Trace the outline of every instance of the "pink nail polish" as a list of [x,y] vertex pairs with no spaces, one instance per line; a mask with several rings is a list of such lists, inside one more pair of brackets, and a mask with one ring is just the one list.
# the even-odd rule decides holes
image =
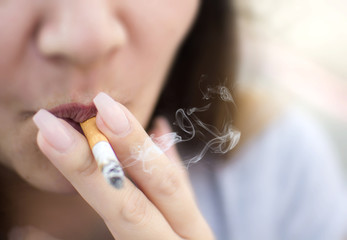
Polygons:
[[40,110],[34,115],[33,120],[42,135],[49,144],[59,152],[63,152],[67,150],[71,145],[73,141],[72,139],[73,139],[71,135],[63,124],[53,115],[47,111],[45,110]]
[[94,99],[94,103],[102,119],[110,130],[115,134],[118,135],[123,135],[129,131],[130,127],[129,121],[124,112],[121,108],[119,103],[116,102],[110,97],[104,93],[99,93]]

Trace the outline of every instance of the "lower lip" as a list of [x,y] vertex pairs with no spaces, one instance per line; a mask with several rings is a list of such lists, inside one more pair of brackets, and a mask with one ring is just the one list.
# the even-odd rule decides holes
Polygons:
[[[61,118],[64,120],[68,123],[75,129],[83,135],[84,135],[83,131],[80,125],[80,123],[74,121],[74,120],[67,118]],[[35,112],[31,112],[27,111],[21,114],[21,119],[24,120],[30,119],[34,114],[35,116]]]
[[84,134],[81,127],[79,123],[76,122],[71,119],[68,119],[64,118],[62,119],[69,123],[72,127],[82,134],[84,135]]

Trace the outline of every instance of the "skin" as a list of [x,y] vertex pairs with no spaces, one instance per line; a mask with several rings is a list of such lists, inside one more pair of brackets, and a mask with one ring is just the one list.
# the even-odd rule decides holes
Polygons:
[[[147,142],[148,136],[145,130],[175,54],[193,22],[199,7],[199,0],[108,1],[104,0],[63,0],[41,1],[11,0],[0,3],[0,28],[2,32],[0,40],[0,92],[0,113],[2,120],[0,147],[0,163],[15,174],[8,176],[9,181],[19,183],[7,193],[13,204],[13,222],[21,226],[32,225],[29,231],[24,231],[24,236],[52,234],[52,238],[67,239],[94,239],[101,236],[106,240],[105,225],[115,239],[212,239],[212,233],[196,207],[185,172],[174,162],[180,162],[174,149],[162,154],[152,156],[148,164],[155,169],[150,175],[135,164],[125,170],[137,187],[128,180],[122,190],[118,191],[107,185],[93,160],[85,138],[69,125],[40,109],[50,109],[62,104],[75,102],[85,104],[95,103],[99,111],[97,118],[98,127],[109,138],[121,161],[128,161],[131,147]],[[118,126],[117,122],[121,113],[126,116],[128,129],[118,129],[123,134],[116,134],[110,130]],[[161,134],[171,131],[164,120],[159,120],[153,132]],[[110,114],[111,110],[104,110],[111,106],[122,109],[116,114]],[[54,215],[54,224],[46,220]],[[21,204],[22,199],[26,199],[26,204]]]

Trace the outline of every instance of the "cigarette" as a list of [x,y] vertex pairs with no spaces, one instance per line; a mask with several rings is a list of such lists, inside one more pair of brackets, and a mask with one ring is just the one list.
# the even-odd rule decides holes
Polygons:
[[80,123],[82,129],[88,141],[90,148],[97,163],[105,178],[109,184],[118,189],[123,188],[124,178],[124,173],[121,166],[119,161],[110,144],[106,137],[99,131],[96,125],[96,118],[94,117],[89,119],[84,122]]

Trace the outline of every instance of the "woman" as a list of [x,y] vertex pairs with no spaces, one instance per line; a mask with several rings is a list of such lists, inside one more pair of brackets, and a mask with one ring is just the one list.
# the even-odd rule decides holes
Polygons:
[[[195,83],[187,84],[186,79],[198,80],[207,64],[211,65],[204,73],[225,75],[217,63],[224,63],[226,53],[219,54],[222,48],[219,44],[226,43],[228,3],[221,1],[217,4],[205,2],[201,3],[197,0],[187,1],[126,2],[92,1],[52,1],[48,2],[15,0],[2,3],[0,9],[2,36],[0,43],[1,53],[1,111],[3,118],[1,149],[3,212],[2,232],[5,236],[10,230],[10,238],[17,239],[26,235],[36,239],[50,237],[61,239],[112,239],[111,235],[118,239],[176,239],[180,238],[213,239],[213,234],[194,202],[185,173],[178,167],[171,167],[172,163],[164,153],[155,157],[154,166],[161,166],[160,171],[153,171],[150,176],[136,165],[127,168],[127,173],[134,183],[126,181],[124,188],[119,191],[113,189],[105,182],[92,159],[85,138],[72,128],[81,120],[79,116],[93,110],[93,100],[100,114],[97,115],[99,128],[108,121],[113,121],[112,128],[121,135],[119,144],[112,140],[112,136],[104,132],[114,145],[126,144],[116,152],[121,161],[129,157],[129,148],[136,144],[141,144],[149,137],[145,131],[166,78],[177,55],[170,79],[185,84],[187,98],[191,87],[198,88]],[[163,120],[157,120],[153,132],[159,134],[170,131]],[[192,101],[181,96],[183,89],[175,89],[175,102],[178,95],[183,101],[179,105]],[[171,149],[170,159],[178,159],[176,151]],[[63,171],[74,168],[75,178]],[[209,63],[208,57],[216,56],[214,67]],[[62,166],[64,170],[56,165],[64,162],[73,164]],[[113,108],[112,113],[117,115],[106,117],[110,112],[107,107]],[[170,82],[167,86],[169,93],[174,90]],[[214,31],[222,36],[211,36]],[[102,108],[106,115],[101,119]],[[192,27],[191,36],[186,36]],[[38,134],[32,118],[39,130]],[[63,118],[68,121],[62,121],[57,118]]]
[[[136,153],[140,161],[132,161],[134,147],[150,149],[155,147],[145,130],[149,125],[150,119],[154,118],[151,133],[160,136],[171,131],[166,121],[161,118],[155,119],[156,114],[172,114],[179,108],[201,107],[206,103],[199,90],[207,86],[228,86],[233,77],[231,26],[229,26],[230,7],[227,1],[169,1],[143,2],[135,1],[111,2],[102,0],[78,1],[34,1],[14,0],[2,3],[0,10],[2,37],[0,41],[1,63],[1,112],[2,120],[0,149],[2,169],[2,211],[4,216],[3,233],[13,239],[211,239],[253,239],[257,237],[264,239],[290,238],[293,231],[307,238],[313,230],[330,229],[311,226],[309,231],[286,228],[286,224],[293,226],[289,213],[291,205],[281,205],[285,211],[271,211],[271,219],[261,211],[263,206],[270,206],[283,191],[274,192],[277,174],[282,173],[283,166],[273,165],[274,169],[268,176],[265,171],[259,171],[269,177],[264,183],[269,192],[264,199],[253,199],[263,194],[251,190],[256,179],[251,177],[262,162],[247,161],[242,153],[251,148],[244,143],[234,155],[232,161],[216,160],[190,166],[190,175],[201,212],[195,202],[186,172],[179,165],[181,160],[174,148],[164,153],[153,151],[149,156]],[[97,126],[109,139],[129,178],[120,191],[109,186],[96,166],[85,138],[77,131],[79,122],[93,115],[96,106],[97,112]],[[224,120],[208,113],[200,117],[205,122],[222,128]],[[281,199],[280,204],[293,199],[298,194],[289,192],[289,197]],[[236,123],[249,118],[242,109]],[[311,217],[306,211],[299,209],[304,216]],[[152,171],[143,171],[143,163]],[[202,74],[208,75],[207,79],[200,80]],[[323,188],[337,185],[334,181]],[[239,108],[247,109],[247,105],[240,104]],[[161,97],[156,108],[157,99],[162,91]],[[245,226],[246,222],[252,225],[249,229]],[[241,181],[242,176],[251,181]],[[239,102],[248,103],[240,98]],[[257,140],[255,146],[261,146]],[[236,197],[230,202],[230,196]],[[320,219],[318,223],[326,223]]]

